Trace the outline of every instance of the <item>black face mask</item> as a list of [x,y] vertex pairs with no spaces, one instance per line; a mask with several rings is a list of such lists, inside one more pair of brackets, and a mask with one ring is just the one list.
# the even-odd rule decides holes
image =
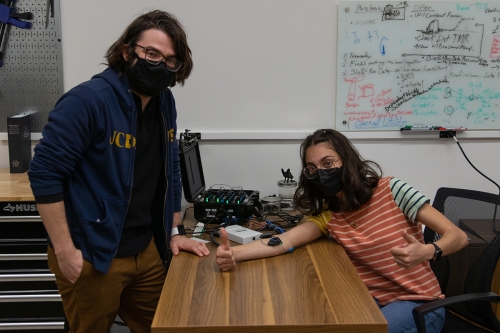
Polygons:
[[157,65],[150,64],[146,60],[136,56],[137,60],[135,64],[127,70],[130,86],[136,92],[148,96],[156,96],[169,87],[175,80],[175,73],[168,70],[163,62],[161,62]]
[[329,174],[319,171],[317,177],[313,179],[313,185],[328,199],[335,197],[336,194],[342,190],[342,185],[343,165],[333,172]]

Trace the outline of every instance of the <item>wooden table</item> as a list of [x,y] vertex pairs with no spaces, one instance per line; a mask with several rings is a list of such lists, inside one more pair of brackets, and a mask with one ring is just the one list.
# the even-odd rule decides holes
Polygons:
[[321,239],[311,244],[297,249],[291,253],[272,258],[260,259],[239,263],[234,271],[222,273],[216,263],[216,248],[211,242],[208,246],[211,252],[210,256],[200,258],[190,253],[182,252],[172,260],[152,326],[152,332],[223,332],[254,333],[260,330],[264,333],[283,332],[387,332],[387,323],[341,246],[331,240]]
[[34,199],[30,186],[28,178],[27,173],[13,173],[11,174],[9,169],[0,168],[0,201],[33,201]]

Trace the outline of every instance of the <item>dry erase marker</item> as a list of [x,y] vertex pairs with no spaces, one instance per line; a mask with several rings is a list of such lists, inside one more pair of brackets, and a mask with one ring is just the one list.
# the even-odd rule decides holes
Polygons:
[[412,126],[411,128],[412,132],[414,130],[420,131],[421,130],[432,130],[433,128],[433,126],[421,125],[417,125],[419,126]]
[[429,129],[433,127],[434,126],[422,125],[419,125],[415,126],[411,126],[412,129],[417,128]]
[[437,128],[441,131],[460,131],[467,130],[467,128],[463,127],[449,127],[447,128],[443,127],[439,127],[441,128]]
[[413,126],[411,127],[406,127],[400,128],[400,131],[428,131],[433,129],[430,127],[417,127]]
[[406,130],[429,130],[433,129],[433,126],[421,125],[414,126],[408,125],[400,129],[401,131]]

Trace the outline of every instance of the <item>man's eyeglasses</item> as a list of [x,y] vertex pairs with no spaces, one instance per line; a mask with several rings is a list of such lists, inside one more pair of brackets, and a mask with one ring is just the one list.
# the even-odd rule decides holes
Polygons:
[[311,165],[306,167],[302,170],[302,172],[306,178],[310,179],[314,179],[318,176],[318,172],[321,172],[325,174],[329,174],[333,173],[339,168],[335,167],[335,163],[339,160],[335,161],[331,160],[327,160],[323,162],[322,163],[321,168],[319,169]]
[[183,64],[175,57],[166,57],[155,49],[144,47],[138,44],[134,44],[134,45],[143,49],[145,53],[144,59],[149,63],[157,66],[160,62],[164,62],[167,69],[172,72],[177,72]]

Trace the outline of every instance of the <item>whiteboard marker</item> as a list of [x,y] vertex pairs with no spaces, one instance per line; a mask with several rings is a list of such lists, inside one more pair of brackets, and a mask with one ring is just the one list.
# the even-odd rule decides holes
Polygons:
[[421,129],[430,129],[434,127],[432,126],[423,125],[419,125],[417,126],[411,126],[412,129],[416,128]]
[[427,131],[432,130],[432,127],[427,127],[428,126],[424,127],[413,127],[409,130],[416,131]]
[[409,126],[401,128],[400,127],[400,131],[427,131],[432,130],[432,128],[422,127],[418,127],[412,126],[414,127],[407,127]]

